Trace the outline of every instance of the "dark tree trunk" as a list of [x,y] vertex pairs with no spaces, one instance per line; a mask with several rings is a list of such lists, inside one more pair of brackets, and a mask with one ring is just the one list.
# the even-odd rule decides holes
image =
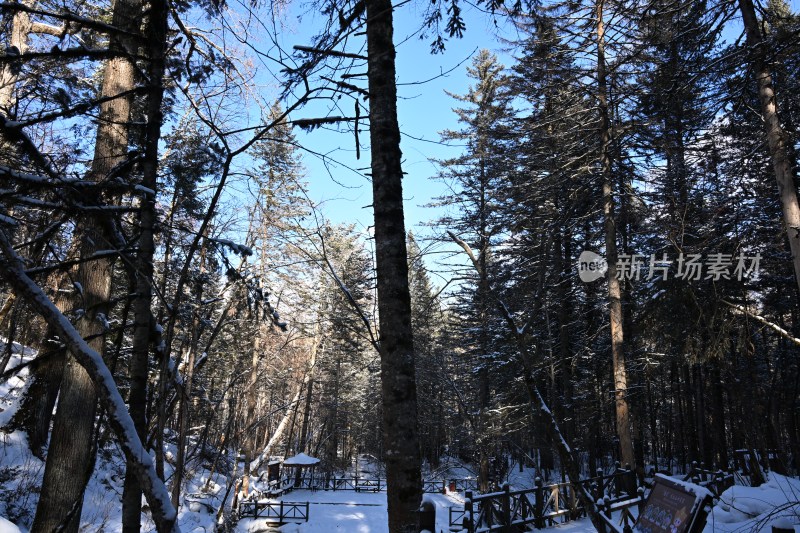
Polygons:
[[[156,202],[158,158],[158,146],[161,135],[164,63],[167,26],[167,6],[163,0],[151,0],[147,34],[149,46],[149,77],[151,85],[148,89],[147,112],[142,182],[143,187],[153,192],[144,192],[141,200],[139,220],[140,233],[135,270],[135,287],[136,295],[132,303],[135,324],[129,374],[130,382],[129,411],[140,439],[145,443],[147,435],[147,390],[149,351],[154,323],[151,309],[152,297],[154,241],[154,227],[157,221]],[[128,462],[123,490],[122,513],[122,533],[139,533],[141,521],[141,504],[142,490],[138,477],[134,474],[135,466]]]
[[383,408],[384,457],[386,462],[389,533],[414,532],[417,527],[417,513],[422,495],[413,337],[411,325],[411,309],[403,205],[400,133],[397,116],[397,99],[392,4],[390,0],[366,0],[371,158],[375,228],[375,246],[379,319]]
[[682,400],[683,408],[681,412],[682,424],[684,431],[684,443],[687,453],[680,468],[685,468],[688,463],[699,459],[698,452],[699,448],[694,413],[694,395],[691,384],[691,378],[690,365],[684,362],[681,367],[681,392],[679,401]]
[[[65,369],[49,448],[40,498],[31,531],[35,533],[52,531],[65,523],[65,533],[76,533],[79,525],[84,491],[93,467],[93,431],[97,397],[94,385],[87,371],[69,354]],[[104,352],[105,332],[99,316],[108,314],[112,282],[113,259],[98,259],[80,264],[76,278],[81,292],[79,306],[85,313],[76,325],[79,333],[98,354]],[[95,181],[104,181],[112,169],[127,159],[131,96],[125,96],[109,100],[100,106],[94,157],[88,179]],[[106,65],[102,89],[102,96],[115,96],[131,90],[134,86],[134,65],[126,57],[111,59]],[[89,217],[79,225],[80,257],[89,257],[113,242],[104,219]],[[115,4],[112,25],[131,32],[137,32],[142,3],[136,0],[120,0]],[[116,50],[131,48],[118,37],[112,37],[111,48]]]
[[724,391],[722,381],[721,367],[722,362],[715,358],[710,364],[713,408],[712,408],[714,439],[715,449],[714,458],[717,467],[727,471],[728,467],[729,458],[728,454],[724,407]]
[[36,364],[29,378],[30,383],[19,409],[12,420],[11,427],[24,430],[28,436],[28,445],[34,455],[40,458],[44,458],[44,448],[47,443],[53,411],[55,406],[63,374],[66,354],[64,349],[53,343],[46,346],[53,350],[41,355],[44,359]]

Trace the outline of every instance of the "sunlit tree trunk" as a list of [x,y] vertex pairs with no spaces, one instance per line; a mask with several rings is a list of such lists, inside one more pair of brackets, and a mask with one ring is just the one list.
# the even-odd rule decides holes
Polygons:
[[[41,494],[31,531],[35,533],[52,531],[65,523],[65,533],[78,532],[84,491],[93,467],[93,433],[96,405],[96,394],[93,382],[86,370],[69,354],[65,366],[60,395],[48,452]],[[113,259],[103,258],[81,263],[76,278],[82,315],[77,324],[78,331],[96,352],[103,354],[105,339],[104,321],[109,309],[112,281]],[[127,159],[130,112],[132,99],[128,94],[104,102],[100,108],[94,156],[88,178],[93,181],[105,181],[114,168]],[[135,67],[129,58],[122,56],[110,60],[106,63],[101,93],[103,97],[112,97],[127,93],[135,86]],[[111,230],[102,218],[88,217],[82,221],[77,232],[81,240],[80,253],[81,258],[91,257],[97,250],[109,248]],[[115,27],[137,33],[142,6],[138,0],[118,0],[115,5],[112,22]],[[113,35],[110,48],[123,51],[135,49],[129,39]]]
[[787,147],[786,133],[779,119],[777,102],[769,66],[767,62],[767,51],[752,0],[738,0],[746,34],[746,41],[750,51],[750,62],[758,87],[759,97],[770,155],[777,183],[784,221],[792,255],[792,262],[797,283],[800,288],[800,207],[794,182],[794,177]]
[[599,132],[601,139],[600,165],[602,174],[602,189],[606,252],[606,259],[608,266],[608,275],[609,317],[610,325],[616,420],[616,427],[620,448],[620,455],[623,464],[635,465],[629,408],[627,398],[627,376],[625,363],[621,282],[617,277],[617,263],[616,226],[610,156],[611,128],[609,117],[603,13],[604,0],[598,0],[596,4],[596,25],[598,52],[597,73],[598,86],[597,93],[600,115]]

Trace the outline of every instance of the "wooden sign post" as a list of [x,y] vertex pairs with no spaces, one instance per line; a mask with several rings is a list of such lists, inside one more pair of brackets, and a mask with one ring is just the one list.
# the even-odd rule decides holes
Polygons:
[[658,474],[653,488],[633,528],[634,533],[700,533],[704,527],[712,501],[712,494],[705,488],[695,484],[680,481]]

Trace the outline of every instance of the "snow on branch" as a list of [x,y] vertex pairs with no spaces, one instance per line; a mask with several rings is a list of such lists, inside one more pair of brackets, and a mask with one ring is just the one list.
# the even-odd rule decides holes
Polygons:
[[207,240],[218,244],[229,249],[234,253],[242,257],[243,258],[248,257],[253,255],[253,250],[248,246],[236,243],[228,239],[219,238],[211,237],[207,237]]
[[324,49],[301,45],[294,45],[293,48],[298,51],[310,54],[315,54],[328,56],[364,60],[365,62],[368,58],[365,56],[357,54],[328,49]]
[[99,401],[108,414],[109,422],[129,463],[140,482],[159,533],[179,533],[176,510],[172,505],[165,485],[157,476],[152,458],[142,444],[129,413],[110,371],[103,361],[101,356],[88,345],[70,322],[44,293],[41,288],[28,277],[24,270],[21,259],[14,250],[5,232],[0,229],[0,271],[19,297],[24,298],[56,331],[77,362],[87,371],[96,387]]
[[768,327],[779,334],[780,336],[798,346],[800,346],[800,338],[794,337],[790,332],[760,315],[754,313],[743,306],[738,305],[723,299],[722,302],[734,309],[739,314],[745,315]]

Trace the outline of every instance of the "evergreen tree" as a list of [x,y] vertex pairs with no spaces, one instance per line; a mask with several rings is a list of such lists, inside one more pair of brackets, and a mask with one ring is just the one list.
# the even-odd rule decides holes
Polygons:
[[472,424],[479,462],[479,489],[488,491],[491,437],[488,433],[488,410],[493,406],[491,372],[501,359],[496,332],[499,320],[494,310],[494,301],[489,293],[490,279],[496,271],[493,246],[498,243],[502,228],[500,216],[502,205],[501,189],[509,174],[508,152],[504,142],[509,138],[508,121],[511,112],[507,78],[496,57],[486,50],[480,50],[466,72],[475,83],[464,96],[450,95],[468,106],[454,110],[463,126],[463,130],[442,132],[443,141],[456,141],[465,145],[464,153],[457,157],[439,162],[443,169],[437,178],[446,182],[452,194],[438,199],[439,204],[447,207],[453,214],[442,217],[437,223],[444,230],[456,233],[476,251],[480,270],[466,270],[460,289],[458,310],[452,317],[457,336],[462,339],[463,353],[474,374],[477,397],[472,400],[479,413]]

